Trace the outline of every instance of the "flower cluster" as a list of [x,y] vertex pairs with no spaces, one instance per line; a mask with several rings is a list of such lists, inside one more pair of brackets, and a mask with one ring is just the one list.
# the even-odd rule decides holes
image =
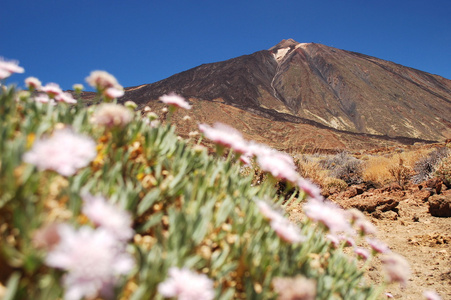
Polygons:
[[26,162],[37,166],[39,170],[53,170],[64,176],[70,176],[76,173],[78,169],[85,167],[96,157],[96,144],[92,139],[86,136],[78,134],[69,129],[62,129],[60,130],[56,130],[51,137],[42,138],[36,141],[35,142],[30,150],[24,154],[23,159]]
[[193,272],[186,268],[180,269],[172,266],[169,270],[169,278],[158,285],[158,291],[164,298],[171,298],[175,297],[180,300],[209,300],[214,299],[213,281],[209,279],[206,275]]
[[206,138],[211,140],[222,147],[228,147],[235,152],[239,154],[245,164],[250,164],[250,157],[256,157],[259,166],[261,170],[270,173],[273,177],[290,182],[298,187],[308,195],[313,198],[322,199],[319,188],[309,181],[301,177],[296,170],[296,166],[291,156],[287,154],[254,142],[249,142],[245,140],[240,132],[230,126],[220,123],[215,123],[212,127],[205,124],[200,124],[199,128]]
[[63,92],[59,85],[55,83],[49,83],[44,86],[43,87],[41,83],[38,78],[33,77],[29,77],[25,79],[25,83],[29,90],[32,91],[36,90],[45,93],[40,93],[34,96],[34,101],[42,103],[48,103],[55,104],[55,102],[62,102],[72,104],[77,103],[77,99],[76,101],[71,94],[67,92]]

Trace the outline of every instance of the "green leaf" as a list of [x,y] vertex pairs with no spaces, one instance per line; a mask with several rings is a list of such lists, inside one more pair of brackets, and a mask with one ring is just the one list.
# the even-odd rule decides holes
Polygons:
[[138,210],[137,211],[139,217],[141,215],[146,211],[157,201],[161,194],[160,190],[157,188],[155,188],[144,196],[144,197],[141,201],[138,206]]
[[6,293],[2,299],[3,300],[13,300],[17,291],[21,276],[19,272],[14,272],[10,277],[8,280],[6,287]]

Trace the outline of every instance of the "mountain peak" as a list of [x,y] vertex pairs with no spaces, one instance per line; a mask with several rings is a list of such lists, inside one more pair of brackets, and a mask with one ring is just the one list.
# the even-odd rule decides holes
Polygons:
[[290,38],[288,39],[284,39],[280,42],[268,50],[272,51],[283,48],[294,47],[300,44],[300,43]]

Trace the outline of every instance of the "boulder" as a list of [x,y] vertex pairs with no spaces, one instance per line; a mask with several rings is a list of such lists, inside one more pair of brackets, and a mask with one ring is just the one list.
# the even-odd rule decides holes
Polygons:
[[429,212],[430,212],[432,216],[441,217],[451,217],[451,196],[448,194],[444,195],[434,195],[430,197],[429,198],[428,202],[429,206]]

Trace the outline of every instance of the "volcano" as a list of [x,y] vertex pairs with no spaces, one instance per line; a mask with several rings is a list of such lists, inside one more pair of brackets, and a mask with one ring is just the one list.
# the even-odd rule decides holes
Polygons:
[[[358,53],[339,49],[315,43],[299,43],[291,39],[287,39],[268,49],[220,62],[204,64],[154,83],[126,88],[121,102],[132,100],[142,108],[147,105],[157,110],[161,105],[158,100],[161,95],[173,92],[183,96],[193,104],[193,110],[187,112],[195,122],[213,123],[218,121],[226,123],[244,132],[249,138],[267,143],[277,148],[304,147],[351,148],[406,143],[441,141],[451,137],[451,80],[384,60]],[[187,126],[185,131],[193,130],[195,126]]]

